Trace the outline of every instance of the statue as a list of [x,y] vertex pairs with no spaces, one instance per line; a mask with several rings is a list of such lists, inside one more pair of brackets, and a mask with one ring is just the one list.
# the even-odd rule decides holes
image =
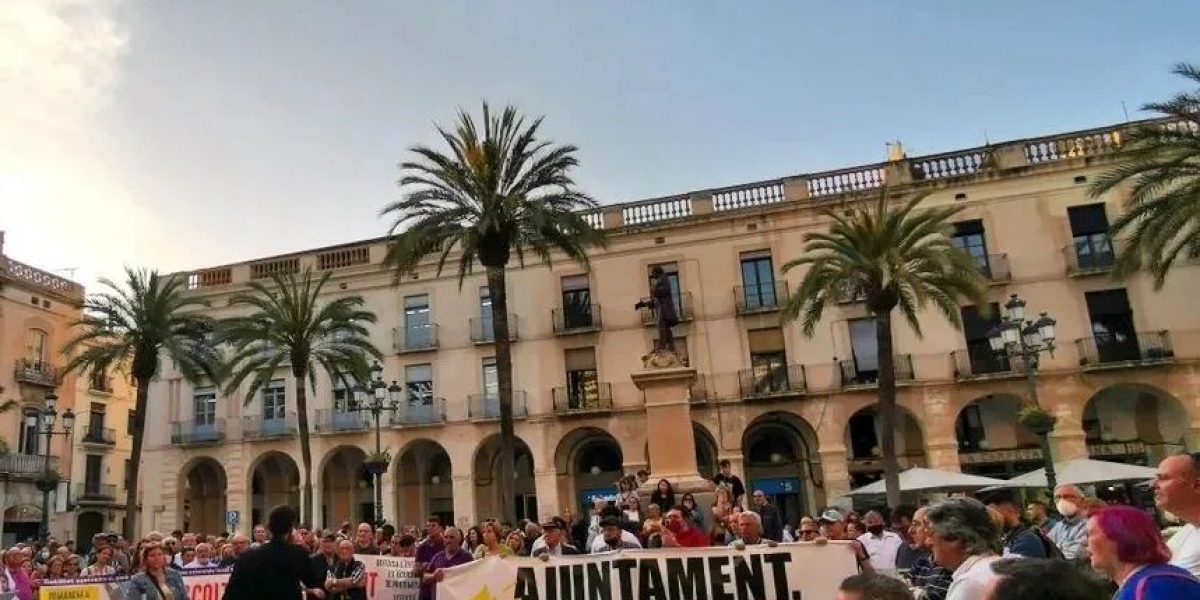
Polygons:
[[635,309],[648,308],[655,311],[658,337],[653,352],[643,357],[644,364],[648,367],[652,366],[660,368],[671,366],[678,366],[682,363],[676,351],[672,329],[679,321],[669,280],[661,266],[654,266],[651,270],[651,297],[635,304]]

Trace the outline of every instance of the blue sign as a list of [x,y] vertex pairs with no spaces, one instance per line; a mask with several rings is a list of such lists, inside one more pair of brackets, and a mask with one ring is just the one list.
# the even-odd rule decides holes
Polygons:
[[227,512],[227,523],[232,526],[236,526],[240,521],[240,515],[239,511],[235,510],[231,510]]
[[760,490],[769,495],[796,494],[801,493],[802,489],[802,483],[800,479],[796,478],[768,478],[752,480],[750,487],[754,490]]
[[580,491],[580,499],[582,504],[585,508],[590,509],[596,500],[605,500],[611,504],[616,502],[618,495],[618,490],[616,486],[608,486],[604,487],[588,489]]

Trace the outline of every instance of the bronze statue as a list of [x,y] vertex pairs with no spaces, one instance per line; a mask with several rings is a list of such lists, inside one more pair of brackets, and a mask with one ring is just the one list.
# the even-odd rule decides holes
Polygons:
[[678,316],[669,280],[661,266],[654,266],[651,270],[651,295],[649,299],[641,301],[635,304],[635,309],[648,308],[655,311],[656,315],[658,338],[654,348],[654,353],[665,352],[676,353],[673,336],[672,327],[678,323]]

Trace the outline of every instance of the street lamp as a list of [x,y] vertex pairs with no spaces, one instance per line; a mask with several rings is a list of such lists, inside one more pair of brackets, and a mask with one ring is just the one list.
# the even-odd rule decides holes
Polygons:
[[377,360],[370,369],[371,377],[369,388],[361,383],[354,388],[353,410],[370,413],[373,419],[375,436],[375,452],[363,465],[373,477],[374,487],[374,507],[376,527],[382,526],[385,521],[383,517],[381,476],[387,471],[390,460],[381,447],[381,415],[385,413],[394,413],[399,410],[402,387],[394,380],[390,386],[383,381],[383,366]]
[[1019,358],[1025,366],[1027,393],[1031,407],[1038,408],[1021,420],[1023,424],[1038,436],[1045,464],[1045,469],[1048,486],[1052,491],[1057,485],[1053,459],[1048,437],[1056,422],[1056,418],[1040,408],[1036,384],[1036,378],[1041,354],[1045,352],[1053,356],[1056,336],[1056,321],[1043,311],[1036,320],[1026,319],[1025,308],[1027,303],[1014,292],[1004,306],[1008,314],[1001,316],[999,324],[989,332],[989,344],[998,357],[1010,359]]
[[31,412],[27,414],[25,423],[27,427],[34,428],[45,437],[42,478],[37,483],[37,488],[43,493],[42,511],[39,534],[43,544],[47,542],[50,534],[49,527],[50,492],[57,488],[60,477],[51,477],[50,468],[50,453],[51,441],[54,435],[70,436],[74,425],[75,414],[69,407],[62,415],[62,426],[60,431],[55,431],[54,426],[58,416],[57,407],[58,396],[52,391],[46,394],[44,398],[44,407],[40,414]]

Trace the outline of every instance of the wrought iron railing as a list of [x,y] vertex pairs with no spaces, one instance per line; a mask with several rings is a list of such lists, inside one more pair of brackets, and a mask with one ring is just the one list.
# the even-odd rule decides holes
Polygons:
[[1146,332],[1113,332],[1080,339],[1076,341],[1077,351],[1079,355],[1080,366],[1086,367],[1090,366],[1120,364],[1124,363],[1139,364],[1163,362],[1174,359],[1174,352],[1168,331]]
[[598,330],[602,327],[601,308],[600,304],[581,304],[563,308],[552,309],[553,330],[557,334],[566,334]]
[[570,414],[584,412],[610,411],[613,406],[611,388],[611,383],[599,382],[593,385],[571,386],[562,386],[554,388],[552,392],[554,409],[557,414]]
[[[498,395],[483,393],[476,393],[468,395],[469,415],[470,419],[475,420],[498,419],[500,415],[500,403]],[[523,418],[527,415],[526,392],[515,389],[512,393],[512,410],[514,418]]]
[[788,365],[762,366],[739,370],[739,377],[742,398],[751,398],[767,396],[802,393],[806,390],[806,372],[803,364],[790,364]]
[[743,315],[756,313],[778,311],[788,300],[788,286],[785,280],[776,281],[745,286],[735,286],[734,291],[736,308],[738,313]]

